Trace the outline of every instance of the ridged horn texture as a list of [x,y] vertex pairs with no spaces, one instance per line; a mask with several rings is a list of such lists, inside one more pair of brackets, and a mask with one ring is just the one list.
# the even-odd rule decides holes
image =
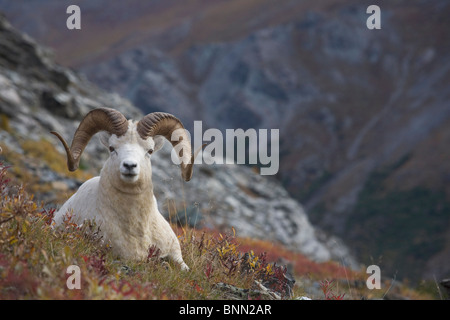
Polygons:
[[[194,160],[201,148],[192,155],[191,146],[183,125],[180,120],[171,114],[160,112],[155,112],[147,115],[138,122],[137,127],[138,133],[142,139],[146,139],[158,135],[164,136],[171,143],[174,148],[180,143],[183,143],[182,147],[178,155],[181,161],[180,165],[182,178],[186,181],[189,181],[192,177]],[[178,140],[172,141],[172,134],[179,129],[183,129],[178,131],[177,132]],[[186,151],[186,155],[182,153]]]
[[120,136],[124,135],[128,129],[128,121],[119,111],[108,108],[99,108],[91,111],[85,116],[79,125],[74,135],[71,147],[69,148],[67,143],[59,133],[52,131],[51,133],[57,136],[62,143],[67,154],[67,163],[69,171],[74,171],[78,168],[81,156],[90,139],[97,133],[101,131],[105,131]]

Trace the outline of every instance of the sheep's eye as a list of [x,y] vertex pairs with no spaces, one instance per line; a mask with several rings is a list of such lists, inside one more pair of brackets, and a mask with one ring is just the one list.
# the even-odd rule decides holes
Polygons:
[[148,154],[152,154],[153,153],[153,149],[149,149],[148,152]]
[[115,151],[115,148],[111,146],[110,145],[109,150],[111,153]]

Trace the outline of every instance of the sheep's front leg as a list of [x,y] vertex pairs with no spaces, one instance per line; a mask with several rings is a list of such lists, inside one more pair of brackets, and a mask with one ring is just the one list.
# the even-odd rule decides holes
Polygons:
[[159,214],[160,221],[159,226],[160,229],[157,231],[160,236],[155,239],[158,247],[163,249],[162,252],[164,252],[164,256],[166,256],[175,262],[179,264],[182,270],[187,271],[189,270],[189,268],[184,261],[182,255],[181,246],[178,238],[168,222]]
[[182,270],[184,271],[188,271],[190,270],[188,266],[186,265],[184,261],[180,261],[182,262],[177,262],[179,263]]
[[178,239],[176,239],[176,244],[173,249],[169,256],[170,256],[171,259],[180,265],[180,266],[183,271],[187,271],[191,270],[189,268],[184,261],[182,257],[181,248],[179,244]]

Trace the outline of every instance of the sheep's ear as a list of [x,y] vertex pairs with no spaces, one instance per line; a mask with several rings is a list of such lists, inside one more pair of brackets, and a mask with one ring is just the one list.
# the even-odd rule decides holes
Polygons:
[[154,137],[153,136],[154,143],[155,141],[154,152],[155,152],[162,148],[164,144],[165,140],[166,139],[162,136],[158,135]]
[[98,134],[101,142],[106,148],[109,148],[109,140],[111,136],[111,134],[105,131],[103,131]]

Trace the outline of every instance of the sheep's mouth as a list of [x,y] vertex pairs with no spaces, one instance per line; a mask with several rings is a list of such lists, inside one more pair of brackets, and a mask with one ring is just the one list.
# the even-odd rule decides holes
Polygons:
[[121,173],[121,177],[125,180],[135,180],[138,176],[138,174],[132,173]]

